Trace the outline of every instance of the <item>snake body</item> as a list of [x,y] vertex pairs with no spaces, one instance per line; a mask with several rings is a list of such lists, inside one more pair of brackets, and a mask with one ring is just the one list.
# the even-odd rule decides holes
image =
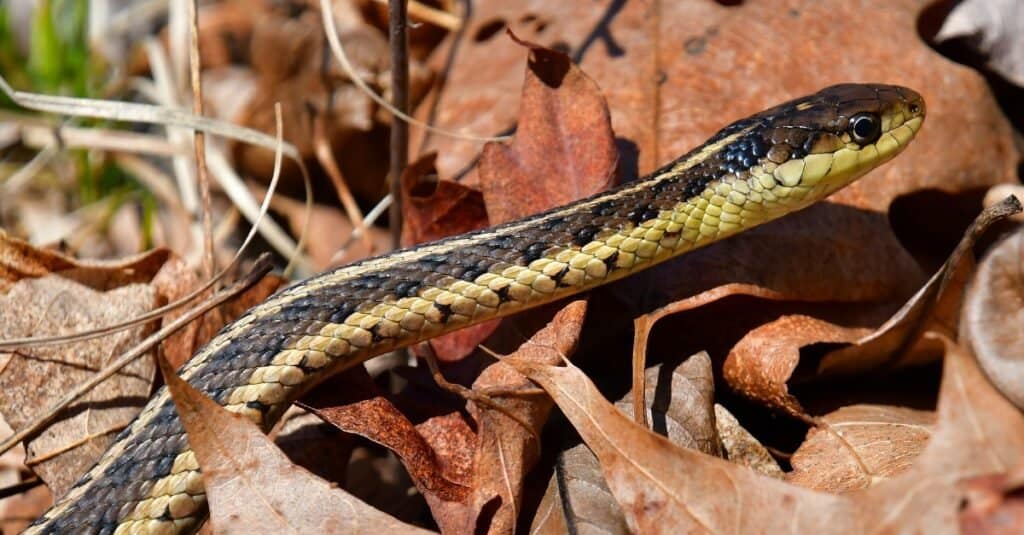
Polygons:
[[[828,195],[899,153],[915,135],[924,120],[925,105],[918,93],[898,86],[844,83],[783,104],[728,125],[698,148],[645,177],[600,194],[514,222],[406,249],[329,271],[283,289],[223,329],[180,370],[179,374],[212,399],[268,429],[295,398],[329,376],[385,352],[486,320],[518,312],[604,284],[802,208]],[[29,529],[28,533],[189,533],[201,526],[208,509],[200,470],[166,389],[161,389],[89,472]]]

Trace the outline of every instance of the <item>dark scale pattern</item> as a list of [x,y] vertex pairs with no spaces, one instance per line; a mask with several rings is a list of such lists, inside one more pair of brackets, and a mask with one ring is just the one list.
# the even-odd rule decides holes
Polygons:
[[[334,284],[328,284],[315,294],[303,295],[282,306],[275,315],[252,320],[244,334],[209,358],[192,376],[191,384],[223,405],[234,387],[246,383],[253,370],[269,362],[299,336],[318,333],[323,324],[343,322],[353,311],[370,309],[376,304],[411,295],[454,278],[472,280],[490,269],[497,270],[506,265],[525,265],[554,248],[586,244],[604,230],[625,228],[657,216],[660,209],[669,209],[678,199],[675,195],[687,189],[677,184],[663,187],[661,191],[674,193],[664,199],[655,199],[648,190],[600,204],[592,218],[557,218],[490,238],[481,244],[394,265],[388,271],[362,274]],[[114,521],[123,504],[145,498],[149,488],[124,487],[130,481],[152,481],[168,474],[175,458],[187,443],[173,404],[168,402],[159,409],[154,423],[129,439],[125,455],[116,460],[105,472],[101,484],[90,489],[98,498],[93,503],[110,504],[109,508],[91,508],[87,514],[103,516],[103,524]],[[95,523],[80,524],[84,519],[77,513],[61,517],[73,523],[59,525],[99,525]],[[453,314],[450,306],[436,305],[444,322]],[[496,292],[503,302],[509,301],[508,288]],[[254,407],[266,413],[269,407],[257,403]],[[376,334],[374,342],[383,340]],[[614,257],[607,261],[614,266]]]
[[[787,103],[729,125],[707,142],[713,145],[734,134],[747,132],[715,153],[676,176],[671,170],[704,147],[666,165],[647,178],[624,185],[622,189],[580,200],[577,206],[558,208],[532,217],[525,227],[518,221],[454,238],[464,241],[457,247],[411,260],[381,262],[387,268],[359,274],[365,262],[314,277],[309,283],[320,287],[306,296],[309,286],[303,283],[285,289],[269,299],[267,306],[295,296],[270,316],[252,319],[241,334],[204,362],[192,365],[192,384],[221,403],[234,387],[246,383],[254,369],[270,362],[279,351],[294,344],[300,336],[318,333],[325,324],[342,322],[355,311],[368,310],[378,303],[415,295],[434,285],[451,283],[455,279],[471,280],[488,270],[497,271],[511,265],[522,265],[560,248],[580,246],[609,232],[629,228],[700,193],[713,181],[742,170],[764,157],[777,144],[789,144],[794,154],[807,154],[820,132],[838,137],[856,113],[882,113],[883,107],[906,100],[908,94],[897,88],[847,84]],[[119,515],[127,514],[135,502],[145,497],[157,479],[167,474],[175,457],[187,446],[173,403],[168,401],[155,410],[155,418],[132,434],[122,433],[118,440],[125,443],[125,453],[109,462],[102,476],[78,483],[85,486],[85,495],[77,504],[57,504],[64,509],[56,519],[41,518],[43,533],[62,533],[76,531],[113,532]],[[508,286],[494,290],[503,303],[511,299]],[[273,408],[257,403],[250,406],[275,417]],[[452,315],[451,307],[438,306],[442,319]],[[383,341],[378,351],[392,348],[395,340]],[[610,267],[615,265],[616,255],[605,260]],[[446,240],[432,245],[443,250]]]

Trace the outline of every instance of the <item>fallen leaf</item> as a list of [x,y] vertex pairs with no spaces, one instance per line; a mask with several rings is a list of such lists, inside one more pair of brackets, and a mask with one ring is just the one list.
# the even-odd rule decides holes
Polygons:
[[944,370],[934,430],[931,439],[913,466],[901,475],[881,482],[870,488],[848,494],[862,515],[873,519],[874,532],[905,533],[939,533],[956,532],[958,514],[967,491],[959,484],[963,480],[990,474],[1004,474],[1024,462],[1024,415],[997,392],[987,380],[970,354],[941,335],[926,332],[926,336],[945,346]]
[[448,471],[449,465],[442,463],[417,429],[385,396],[378,391],[363,368],[357,367],[332,380],[346,385],[345,391],[335,388],[314,390],[310,395],[303,398],[302,405],[322,419],[343,431],[360,435],[392,450],[402,461],[420,492],[430,500],[462,502],[468,494],[468,488],[461,483],[465,475]]
[[151,280],[169,257],[170,253],[167,249],[158,249],[137,255],[112,261],[86,260],[78,260],[54,251],[37,248],[26,242],[13,237],[0,229],[0,292],[6,292],[12,284],[25,279],[41,277],[51,273],[59,272],[63,278],[72,280],[98,291],[103,291],[134,283],[147,282]]
[[570,525],[579,533],[626,534],[630,532],[620,508],[605,483],[601,467],[594,455],[585,444],[579,444],[560,453],[555,469],[559,473],[551,478],[534,516],[529,533],[559,535],[572,532]]
[[[683,359],[676,358],[644,370],[644,382],[647,417],[653,431],[666,437],[675,444],[716,456],[722,456],[716,432],[714,402],[714,379],[710,357],[705,351]],[[628,396],[616,401],[615,406],[627,415],[634,415],[633,398]]]
[[[7,339],[74,333],[119,323],[151,311],[158,303],[157,291],[146,285],[169,259],[169,251],[160,249],[114,261],[78,260],[56,252],[38,248],[0,232],[0,338]],[[26,443],[27,463],[47,484],[54,495],[59,497],[85,471],[113,440],[115,434],[129,422],[145,402],[151,389],[154,369],[150,359],[140,358],[67,409],[55,423]],[[75,387],[144,337],[151,327],[142,325],[107,336],[66,345],[25,348],[0,353],[0,403],[7,421],[16,428],[25,427]]]
[[818,343],[839,344],[850,344],[870,334],[872,329],[864,327],[845,327],[804,315],[789,315],[751,330],[730,351],[723,368],[723,375],[731,387],[745,396],[794,416],[804,417],[805,412],[799,401],[790,393],[788,384],[800,362],[800,348]]
[[923,449],[930,436],[934,420],[934,413],[900,407],[877,405],[850,405],[821,417],[819,427],[811,430],[807,438],[791,458],[793,469],[786,477],[787,481],[812,489],[837,493],[869,487],[881,480],[900,474],[912,464]]
[[[461,524],[448,525],[455,532],[470,532],[477,526],[486,526],[490,533],[514,533],[522,504],[523,480],[539,458],[540,446],[539,436],[553,405],[548,397],[515,392],[533,390],[535,385],[511,367],[499,361],[486,369],[473,384],[474,392],[486,394],[492,390],[500,390],[502,394],[493,396],[491,401],[502,410],[479,403],[475,404],[479,432],[474,461],[474,474],[469,506]],[[557,313],[548,325],[538,331],[508,357],[530,362],[554,364],[570,357],[576,349],[587,308],[586,300],[577,300],[568,304]]]
[[434,167],[435,155],[429,154],[408,165],[401,178],[403,223],[402,242],[409,245],[440,239],[448,236],[467,232],[489,226],[482,193],[456,182],[438,180]]
[[[154,368],[151,358],[143,357],[130,364],[62,412],[56,421],[26,443],[27,464],[46,482],[55,496],[61,496],[98,458],[147,401],[152,385]],[[102,293],[56,274],[15,282],[0,299],[0,338],[7,339],[75,333],[115,324],[144,314],[156,307],[155,291],[145,284],[129,284]],[[148,334],[149,327],[141,325],[99,338],[66,344],[21,348],[9,353],[0,352],[0,361],[4,361],[0,375],[0,403],[6,420],[16,428],[26,427],[74,388],[121,355]]]
[[1006,473],[1024,461],[1024,416],[990,387],[971,357],[962,349],[939,335],[931,335],[946,346],[946,360],[934,434],[915,464],[903,474],[866,489],[839,496],[804,489],[707,455],[675,446],[662,437],[636,425],[604,399],[589,380],[575,366],[555,367],[510,359],[504,360],[544,387],[600,461],[606,480],[626,516],[630,530],[647,533],[682,532],[774,533],[779,532],[814,533],[955,533],[962,496],[961,480],[985,474]]
[[1024,409],[1024,340],[1020,328],[1024,323],[1024,270],[1024,229],[1018,228],[1016,232],[1004,239],[988,251],[968,289],[961,317],[961,337],[971,348],[988,377],[1005,396],[1019,408]]
[[[702,352],[685,359],[680,359],[650,368],[645,372],[645,387],[650,391],[647,397],[649,421],[653,422],[653,430],[677,445],[717,456],[721,455],[715,431],[713,403],[714,388],[711,361],[707,354]],[[560,453],[546,491],[538,507],[530,533],[562,533],[590,528],[607,533],[628,533],[626,521],[605,482],[597,458],[585,444],[579,444]],[[614,404],[625,415],[633,415],[632,398],[628,395]]]
[[357,532],[369,529],[380,530],[399,530],[404,533],[430,533],[401,522],[369,506],[291,462],[256,426],[241,416],[227,411],[179,378],[165,361],[159,360],[160,367],[188,436],[190,445],[202,470],[204,487],[210,504],[211,520],[215,533],[298,532]]
[[[607,484],[624,514],[630,531],[648,533],[674,532],[679,533],[822,532],[834,526],[839,499],[792,486],[776,479],[761,476],[746,468],[673,444],[665,438],[637,425],[603,398],[590,381],[575,366],[556,367],[505,359],[513,366],[539,384],[548,392],[598,459]],[[805,510],[813,514],[797,514]]]
[[843,325],[811,317],[798,315],[785,316],[750,331],[732,348],[723,367],[723,375],[733,388],[751,398],[796,416],[804,416],[804,411],[797,399],[790,394],[788,387],[801,360],[800,349],[818,343],[843,344],[840,348],[828,352],[805,372],[803,381],[865,372],[883,367],[906,366],[934,360],[942,350],[928,340],[918,341],[918,334],[929,325],[955,332],[955,314],[966,279],[973,265],[971,250],[978,239],[993,223],[1021,210],[1020,205],[1011,199],[985,210],[977,217],[943,267],[902,307],[877,329]]
[[966,0],[955,5],[934,39],[940,44],[955,39],[963,39],[978,53],[986,57],[988,66],[993,70],[1020,87],[1024,87],[1024,41],[1021,36],[1024,31],[1024,5],[1014,0]]
[[480,185],[492,224],[502,223],[577,200],[602,191],[615,184],[618,157],[606,102],[597,85],[573,63],[569,56],[532,43],[520,41],[512,34],[513,39],[529,50],[527,67],[521,100],[517,131],[512,144],[492,143],[485,144],[480,161]]
[[777,478],[783,477],[784,473],[779,465],[764,446],[748,431],[744,428],[731,412],[723,406],[716,403],[714,406],[716,429],[721,442],[725,458],[734,463],[748,467],[764,475]]

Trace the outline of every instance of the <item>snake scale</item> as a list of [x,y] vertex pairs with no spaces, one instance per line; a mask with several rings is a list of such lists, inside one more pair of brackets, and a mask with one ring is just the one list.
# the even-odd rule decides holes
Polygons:
[[[925,104],[916,92],[899,86],[843,83],[788,102],[728,125],[701,146],[647,176],[614,189],[525,219],[395,252],[325,272],[281,290],[224,328],[178,372],[211,399],[269,429],[293,400],[325,378],[379,354],[476,323],[544,304],[606,283],[797,210],[823,198],[895,156],[912,140],[924,120]],[[89,472],[26,532],[31,533],[191,533],[203,523],[208,509],[200,470],[166,389],[161,389]]]

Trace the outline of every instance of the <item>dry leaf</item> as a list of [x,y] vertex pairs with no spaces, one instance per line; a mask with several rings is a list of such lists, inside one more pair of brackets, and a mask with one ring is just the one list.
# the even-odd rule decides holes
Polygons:
[[765,447],[748,431],[739,422],[725,407],[716,403],[714,407],[716,427],[726,458],[732,462],[748,467],[764,475],[777,478],[781,478],[784,474],[781,468]]
[[[630,532],[620,508],[605,483],[601,468],[595,456],[585,444],[579,444],[560,453],[555,469],[562,473],[551,478],[534,516],[529,532],[534,534],[557,535],[575,532],[569,529],[570,524],[577,533],[626,534]],[[563,496],[562,487],[566,490]]]
[[866,489],[839,496],[799,488],[716,458],[674,446],[665,439],[636,425],[609,404],[578,369],[570,364],[563,369],[511,359],[506,360],[546,389],[600,461],[606,480],[625,514],[631,530],[647,533],[684,532],[774,533],[779,532],[814,533],[955,533],[960,501],[964,493],[959,481],[984,474],[1004,473],[1024,462],[1024,416],[991,388],[967,352],[942,338],[947,350],[936,428],[933,437],[914,465],[901,475]]
[[804,410],[789,392],[788,385],[800,363],[800,348],[819,343],[844,344],[841,348],[828,352],[801,380],[859,373],[883,367],[906,366],[932,360],[942,352],[936,344],[917,340],[917,334],[930,324],[948,331],[955,330],[952,317],[973,262],[971,251],[978,238],[995,222],[1022,209],[1012,196],[1005,202],[985,210],[977,217],[943,267],[899,310],[877,329],[845,326],[811,317],[798,315],[786,316],[750,331],[730,351],[723,368],[723,374],[732,387],[747,396],[796,416],[804,416]]
[[0,228],[0,292],[5,292],[12,284],[24,279],[40,277],[50,273],[59,272],[63,278],[75,281],[98,291],[103,291],[134,283],[147,282],[151,280],[169,257],[170,253],[167,249],[158,249],[129,257],[112,261],[78,260],[51,250],[36,248],[28,243],[8,235]]
[[[158,305],[158,291],[144,283],[149,282],[168,260],[169,252],[161,249],[115,261],[80,261],[52,251],[37,248],[0,232],[0,338],[7,339],[75,333],[115,324],[147,313]],[[101,454],[146,401],[151,389],[154,368],[150,359],[140,358],[67,409],[57,422],[27,443],[28,464],[47,483],[54,495],[60,496]],[[17,429],[27,426],[64,395],[144,337],[151,327],[138,326],[100,338],[70,344],[24,348],[0,355],[0,401],[6,420]]]
[[216,533],[299,532],[352,532],[396,529],[403,533],[429,533],[418,528],[401,522],[369,506],[291,462],[255,425],[241,417],[224,409],[179,378],[164,360],[160,360],[161,370],[187,432],[189,441],[202,470],[204,485],[210,505],[212,523]]
[[966,0],[955,5],[934,39],[940,43],[955,39],[964,39],[978,53],[986,57],[988,66],[993,70],[1020,87],[1024,87],[1024,6],[1018,0]]
[[[121,370],[64,411],[57,421],[26,443],[27,464],[46,482],[55,496],[61,496],[102,454],[148,399],[152,386],[154,368],[151,358],[143,357]],[[156,306],[155,290],[144,284],[130,284],[102,293],[54,274],[15,283],[0,299],[0,338],[6,339],[76,333],[114,324],[145,314]],[[101,337],[68,344],[21,348],[11,353],[0,352],[0,361],[4,361],[0,375],[0,403],[6,420],[15,428],[26,427],[74,388],[110,363],[142,339],[150,329],[143,325]]]
[[849,494],[861,513],[875,519],[874,525],[877,532],[898,533],[939,533],[956,532],[958,511],[967,492],[959,485],[960,481],[988,474],[1004,474],[1024,462],[1024,415],[999,394],[986,379],[969,353],[942,336],[928,333],[946,348],[942,382],[935,426],[932,437],[914,465],[900,476],[879,483],[871,488]]
[[453,473],[448,469],[452,466],[441,462],[425,439],[408,419],[378,391],[363,368],[357,367],[331,380],[336,384],[346,384],[346,389],[330,388],[318,389],[303,399],[303,406],[327,422],[346,432],[357,434],[391,449],[402,461],[420,492],[431,502],[437,500],[444,502],[464,502],[469,489],[461,483],[467,478],[462,473]]
[[596,84],[574,64],[567,55],[521,40],[511,37],[529,50],[527,69],[522,94],[516,134],[512,144],[492,143],[485,145],[480,161],[480,183],[491,224],[499,224],[577,200],[602,191],[615,184],[618,157],[606,102]]
[[[729,532],[733,533],[808,532],[827,529],[837,520],[831,510],[838,509],[838,499],[788,485],[778,480],[761,476],[746,468],[689,449],[676,446],[666,439],[637,425],[606,401],[589,380],[575,366],[560,368],[506,359],[511,364],[539,384],[549,393],[599,460],[607,483],[625,515],[630,531],[647,533],[682,533]],[[796,514],[805,509],[823,514]]]
[[931,434],[934,418],[934,413],[900,407],[876,405],[850,405],[819,418],[820,427],[809,432],[806,440],[794,454],[791,460],[793,471],[787,475],[787,481],[812,489],[837,493],[869,487],[881,480],[900,474],[912,464],[923,449]]
[[[540,451],[539,436],[553,405],[547,396],[527,395],[515,395],[515,391],[534,390],[533,384],[514,369],[501,361],[486,369],[473,384],[474,391],[484,393],[493,389],[512,394],[491,399],[508,414],[478,403],[476,409],[479,430],[478,445],[474,461],[474,476],[468,511],[462,523],[447,526],[457,532],[472,532],[476,526],[487,526],[489,533],[508,533],[516,531],[516,524],[522,504],[522,480],[538,460]],[[538,363],[554,364],[570,357],[575,350],[587,308],[587,301],[577,300],[568,304],[557,313],[550,323],[524,342],[509,358]]]
[[[718,440],[715,434],[715,412],[712,408],[714,389],[711,361],[707,354],[703,352],[687,358],[653,367],[645,371],[645,386],[648,390],[647,400],[648,420],[653,423],[653,430],[678,445],[716,456],[720,455]],[[564,533],[570,524],[578,533],[589,529],[605,533],[628,533],[626,521],[605,482],[596,457],[585,444],[579,444],[560,454],[545,494],[538,507],[531,532]],[[633,415],[632,397],[627,395],[614,404],[625,415]]]
[[752,399],[795,416],[804,416],[804,411],[799,402],[789,391],[788,384],[800,361],[799,348],[817,343],[846,344],[852,343],[871,333],[869,328],[847,328],[825,321],[802,315],[789,315],[756,328],[745,335],[734,347],[727,357],[722,373],[732,388]]
[[1024,269],[1024,228],[1018,228],[1016,232],[993,247],[982,261],[968,291],[962,311],[961,328],[961,337],[972,349],[989,378],[1004,395],[1019,408],[1024,409],[1024,333],[1020,330],[1024,322]]
[[482,228],[488,225],[487,213],[481,193],[456,182],[438,180],[434,167],[435,155],[426,155],[408,166],[402,176],[403,227],[402,242],[408,246]]
[[[647,418],[652,430],[665,437],[675,444],[716,456],[722,456],[716,432],[714,404],[714,380],[710,356],[705,352],[701,352],[684,359],[676,358],[645,370],[644,377]],[[626,415],[634,415],[633,397],[627,396],[614,403]]]

